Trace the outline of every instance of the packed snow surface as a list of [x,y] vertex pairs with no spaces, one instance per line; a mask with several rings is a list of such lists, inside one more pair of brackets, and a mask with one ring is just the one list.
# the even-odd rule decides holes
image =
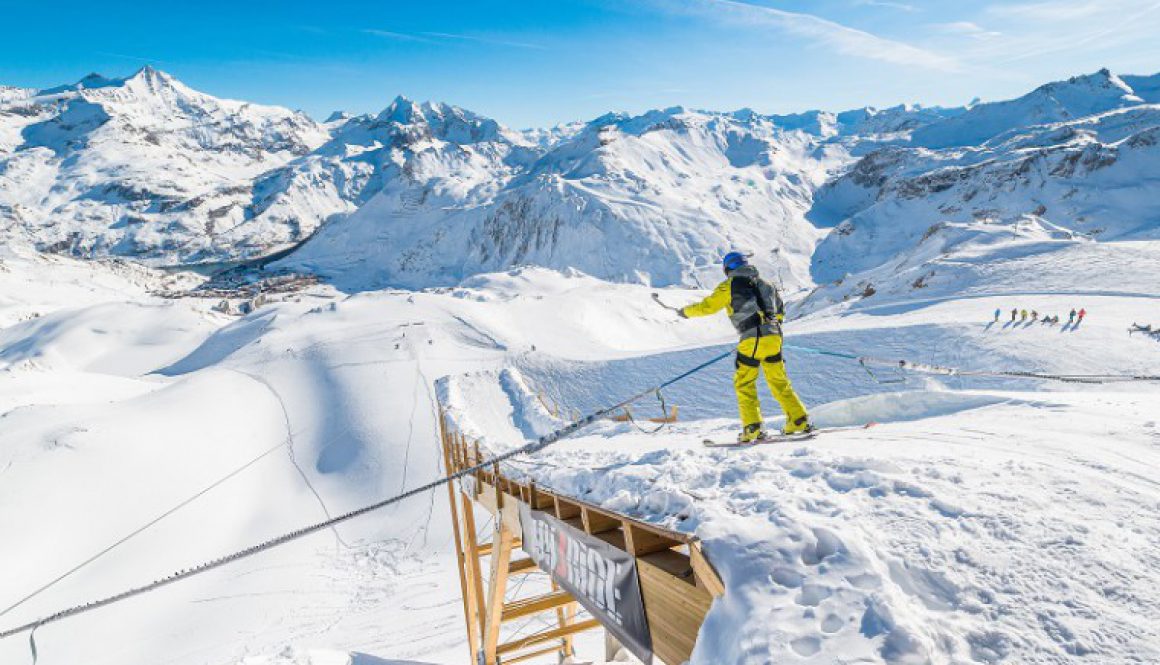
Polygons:
[[[27,311],[30,294],[46,293],[39,316],[4,328],[0,356],[0,494],[4,560],[0,597],[12,602],[176,505],[173,513],[103,558],[2,617],[6,626],[132,586],[427,481],[439,473],[434,397],[441,394],[455,422],[497,451],[553,428],[559,414],[606,404],[714,354],[730,336],[724,320],[680,321],[650,301],[648,289],[540,269],[477,276],[454,290],[373,292],[347,296],[322,286],[238,319],[211,312],[205,300],[160,300],[144,287],[159,274],[122,274],[116,265],[78,264],[119,285],[120,300],[86,282],[51,283],[47,276],[68,274],[56,261],[29,255],[5,258],[4,291],[26,295],[0,312]],[[1157,454],[1156,394],[1141,386],[1039,391],[1036,382],[907,376],[904,383],[877,383],[855,363],[790,350],[789,371],[821,426],[850,427],[798,444],[723,451],[702,448],[701,438],[730,438],[735,430],[728,364],[720,363],[665,392],[682,420],[652,436],[610,422],[509,469],[589,500],[700,536],[729,591],[709,612],[695,663],[856,660],[884,662],[1132,662],[1157,658]],[[37,630],[40,663],[458,663],[466,657],[444,493],[437,492],[161,591]],[[886,311],[838,305],[790,323],[790,344],[980,368],[1136,373],[1159,364],[1160,342],[1126,333],[1128,322],[1155,316],[1156,296],[1086,292],[1079,283],[1056,294],[1014,293],[924,302],[896,300]],[[1084,304],[1091,314],[1078,328],[989,324],[993,308],[1015,305],[1058,311]],[[26,641],[0,642],[4,663],[28,657]],[[669,289],[661,297],[677,304],[704,292]]]

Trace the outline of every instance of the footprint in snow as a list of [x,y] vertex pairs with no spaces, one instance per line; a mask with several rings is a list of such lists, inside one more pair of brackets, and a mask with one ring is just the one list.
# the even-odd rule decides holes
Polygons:
[[820,628],[824,633],[831,634],[838,632],[843,627],[844,622],[840,617],[835,614],[829,614],[822,620]]
[[800,656],[807,657],[817,654],[821,649],[821,642],[819,638],[812,636],[804,636],[791,641],[790,645],[793,651]]

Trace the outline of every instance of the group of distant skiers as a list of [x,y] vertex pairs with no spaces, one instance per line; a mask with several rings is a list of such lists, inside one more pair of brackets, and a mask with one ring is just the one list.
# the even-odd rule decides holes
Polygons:
[[1154,339],[1160,340],[1160,326],[1154,327],[1150,324],[1145,324],[1143,325],[1133,322],[1129,330],[1129,335],[1140,332]]
[[[1029,320],[1032,322],[1040,322],[1041,324],[1054,325],[1060,323],[1060,318],[1058,315],[1042,316],[1035,310],[1013,308],[1010,313],[1010,323],[1015,323],[1017,320],[1022,323]],[[1070,312],[1068,321],[1066,325],[1076,326],[1083,320],[1086,315],[1086,309],[1081,308],[1077,311],[1074,307]],[[994,315],[994,322],[998,322],[1003,314],[1001,308],[996,308]]]

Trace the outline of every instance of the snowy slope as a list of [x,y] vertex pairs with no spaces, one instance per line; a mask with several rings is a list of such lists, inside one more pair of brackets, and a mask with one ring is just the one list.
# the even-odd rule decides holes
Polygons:
[[[253,465],[51,591],[3,617],[5,625],[121,589],[428,480],[439,473],[432,398],[437,377],[453,377],[443,395],[490,445],[507,447],[553,425],[545,404],[568,410],[600,406],[701,360],[731,336],[724,320],[682,322],[650,302],[647,288],[532,269],[480,276],[454,289],[423,292],[385,291],[346,297],[323,288],[234,320],[207,312],[209,303],[133,296],[124,306],[74,285],[74,308],[4,329],[2,339],[0,465],[0,502],[20,508],[0,515],[4,559],[16,573],[0,580],[0,598],[14,599],[263,453]],[[1038,383],[910,376],[905,384],[877,384],[855,364],[790,349],[790,373],[822,424],[841,425],[880,419],[879,429],[820,438],[806,448],[711,454],[695,444],[704,435],[730,436],[733,407],[725,362],[665,393],[682,412],[682,424],[649,438],[624,425],[604,426],[536,462],[585,466],[582,473],[525,464],[562,489],[700,534],[730,585],[729,601],[713,609],[697,662],[758,662],[792,652],[818,663],[849,652],[882,662],[943,658],[1077,661],[1084,652],[1109,663],[1154,656],[1154,599],[1143,582],[1101,597],[1096,590],[1157,574],[1146,545],[1160,527],[1132,511],[1158,502],[1155,487],[1139,480],[1155,434],[1147,406],[1156,397],[1116,391],[1028,394]],[[464,646],[442,494],[436,493],[339,528],[339,535],[320,535],[154,594],[37,631],[41,663],[278,663],[350,652],[428,663],[462,663]],[[1136,372],[1160,365],[1160,343],[1124,331],[1129,321],[1154,319],[1156,296],[1076,295],[1090,275],[1062,272],[1056,294],[1019,293],[926,303],[892,299],[894,309],[818,313],[790,324],[790,344],[980,368]],[[1079,329],[987,326],[991,310],[1014,302],[1048,311],[1084,303],[1092,314]],[[57,264],[33,257],[6,259],[5,293],[47,282]],[[1094,572],[1064,589],[1054,586],[1058,571],[1082,566]],[[25,641],[0,642],[3,662],[26,657]],[[1148,293],[1148,278],[1120,270],[1123,288]],[[671,288],[662,296],[675,304],[690,301],[700,293]],[[1121,447],[1093,445],[1113,429]],[[1109,521],[1086,507],[1102,501]]]

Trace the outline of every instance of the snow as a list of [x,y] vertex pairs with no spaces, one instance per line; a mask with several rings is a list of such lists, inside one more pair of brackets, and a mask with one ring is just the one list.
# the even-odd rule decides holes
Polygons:
[[[490,451],[505,451],[727,351],[736,337],[723,317],[684,322],[651,301],[654,288],[669,305],[693,303],[721,278],[715,256],[736,243],[758,248],[755,261],[793,297],[786,332],[787,370],[818,426],[836,428],[808,441],[729,450],[703,448],[702,439],[733,439],[737,426],[728,359],[663,391],[681,417],[653,434],[608,420],[506,469],[568,494],[700,537],[728,588],[709,613],[691,664],[792,662],[1133,663],[1160,661],[1160,485],[1155,383],[1079,385],[1020,378],[921,375],[820,354],[822,350],[988,371],[1156,375],[1160,343],[1126,331],[1132,322],[1159,324],[1154,80],[1103,73],[1048,87],[1059,106],[1035,106],[1043,89],[1012,105],[973,105],[970,111],[913,107],[784,117],[674,109],[518,133],[460,108],[399,98],[382,113],[315,124],[286,111],[211,99],[152,69],[125,80],[93,77],[55,90],[0,92],[0,216],[9,226],[0,262],[0,611],[119,539],[164,516],[90,565],[0,617],[4,628],[143,583],[427,482],[441,474],[436,407]],[[467,656],[445,494],[441,489],[198,577],[36,630],[40,664],[421,665],[464,662]],[[60,254],[124,255],[151,261],[255,256],[319,229],[279,265],[322,272],[329,282],[282,295],[242,317],[212,311],[219,298],[181,297],[205,278],[118,259],[81,260]],[[227,118],[240,134],[177,130],[153,147],[132,128],[194,117]],[[920,130],[958,121],[985,138],[944,148],[923,147]],[[1061,315],[1082,307],[1089,313],[1079,326],[1008,322],[1011,307]],[[203,210],[232,202],[234,231],[197,232]],[[28,661],[26,640],[0,640],[0,663]],[[641,426],[662,407],[652,396],[632,406]],[[153,221],[133,230],[109,224],[130,211]],[[599,653],[599,634],[580,639],[581,653]],[[75,196],[112,185],[113,198]],[[154,207],[161,192],[178,208]]]

